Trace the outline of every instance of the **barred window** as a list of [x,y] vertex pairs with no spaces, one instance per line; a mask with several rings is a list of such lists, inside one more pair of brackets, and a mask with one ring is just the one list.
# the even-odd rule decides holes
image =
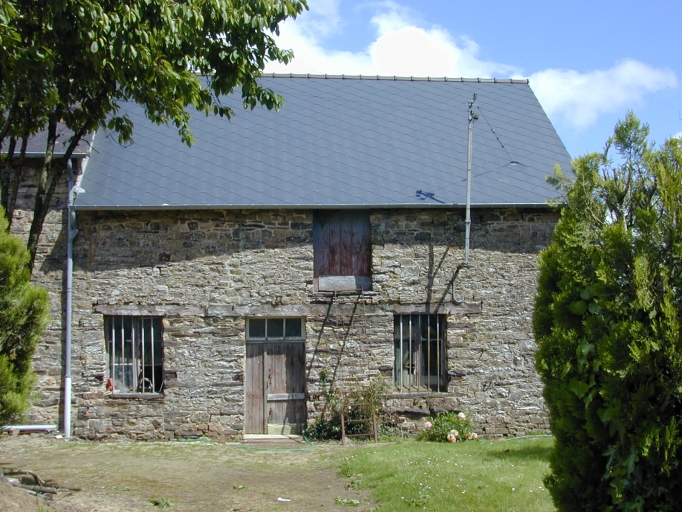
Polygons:
[[108,357],[108,388],[117,393],[161,393],[163,389],[163,360],[162,319],[157,317],[106,316],[105,321],[105,335]]
[[445,337],[446,315],[413,314],[411,315],[396,315],[394,319],[394,351],[395,355],[394,370],[394,382],[401,392],[434,391],[439,392],[447,391],[447,370]]

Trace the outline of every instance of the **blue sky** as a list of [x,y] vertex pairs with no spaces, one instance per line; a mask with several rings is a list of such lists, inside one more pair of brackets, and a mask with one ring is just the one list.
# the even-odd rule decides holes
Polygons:
[[309,0],[310,11],[284,24],[278,41],[281,47],[294,49],[296,57],[288,66],[269,63],[265,72],[501,78],[527,78],[572,156],[601,150],[616,121],[630,109],[651,126],[651,138],[659,143],[671,135],[682,134],[682,0],[651,0],[647,2],[628,0],[578,0],[556,2],[521,0],[482,0],[463,2],[451,0],[399,0],[377,1],[347,0]]

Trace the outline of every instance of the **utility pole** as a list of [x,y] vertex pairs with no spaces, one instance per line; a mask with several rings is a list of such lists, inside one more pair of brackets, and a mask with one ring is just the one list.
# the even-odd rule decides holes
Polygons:
[[464,265],[468,264],[469,260],[470,231],[471,221],[470,207],[471,201],[472,160],[473,138],[473,125],[475,120],[478,120],[479,116],[474,113],[473,109],[476,105],[475,103],[477,96],[475,93],[472,100],[468,102],[468,140],[467,163],[467,188],[466,197],[465,236],[465,254]]

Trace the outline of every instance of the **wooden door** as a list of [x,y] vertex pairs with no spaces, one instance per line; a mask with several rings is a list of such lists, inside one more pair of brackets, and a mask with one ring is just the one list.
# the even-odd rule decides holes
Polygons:
[[299,434],[304,427],[306,420],[305,374],[305,342],[246,342],[247,358],[245,376],[245,434]]
[[371,233],[368,213],[363,211],[317,211],[314,217],[313,228],[314,262],[314,276],[317,281],[317,286],[320,291],[371,289]]
[[263,368],[264,350],[265,344],[246,342],[245,392],[244,421],[244,430],[246,434],[263,434],[267,432],[267,428],[265,420],[264,385]]

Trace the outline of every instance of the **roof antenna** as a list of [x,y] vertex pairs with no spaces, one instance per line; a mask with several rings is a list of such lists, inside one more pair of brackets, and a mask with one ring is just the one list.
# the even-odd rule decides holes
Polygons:
[[467,163],[467,190],[466,197],[465,236],[465,254],[464,265],[468,265],[469,259],[470,232],[471,218],[470,212],[471,194],[471,184],[472,174],[471,170],[472,162],[473,132],[473,127],[474,121],[478,120],[479,116],[475,114],[473,109],[474,107],[479,108],[475,103],[478,94],[474,94],[472,100],[468,102],[468,140]]

